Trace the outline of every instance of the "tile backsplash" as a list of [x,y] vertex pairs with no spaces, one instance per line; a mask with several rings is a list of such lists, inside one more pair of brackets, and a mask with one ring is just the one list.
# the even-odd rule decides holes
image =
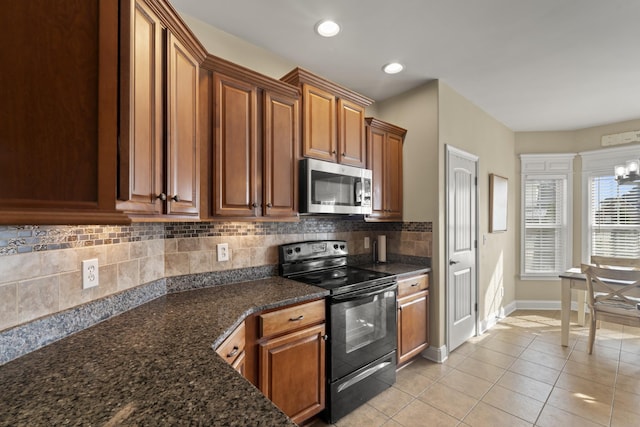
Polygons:
[[[351,254],[365,256],[371,249],[364,249],[364,236],[374,239],[377,235],[386,234],[389,253],[415,260],[428,260],[431,256],[431,222],[397,223],[366,223],[359,217],[304,217],[298,222],[210,222],[188,223],[137,223],[127,226],[0,226],[0,331],[140,286],[160,279],[193,274],[276,265],[278,261],[277,245],[303,240],[330,239],[347,240]],[[81,260],[98,257],[100,268],[100,282],[98,287],[82,290],[81,271]],[[231,256],[229,261],[217,262],[216,243],[228,243]]]

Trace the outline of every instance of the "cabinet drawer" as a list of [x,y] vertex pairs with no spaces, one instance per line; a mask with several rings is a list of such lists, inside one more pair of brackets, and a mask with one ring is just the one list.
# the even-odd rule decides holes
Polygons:
[[216,350],[217,353],[230,364],[234,364],[237,358],[244,352],[245,346],[245,326],[243,322],[236,329]]
[[398,280],[398,296],[399,298],[428,288],[428,274],[423,274]]
[[260,335],[261,338],[275,335],[297,329],[305,326],[323,322],[325,321],[325,303],[323,299],[315,301],[263,314],[259,315]]

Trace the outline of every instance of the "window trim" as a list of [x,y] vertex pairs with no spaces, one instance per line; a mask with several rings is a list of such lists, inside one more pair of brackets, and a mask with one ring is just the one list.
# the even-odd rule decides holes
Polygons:
[[[559,280],[559,274],[566,270],[572,262],[573,244],[573,228],[572,224],[573,214],[573,163],[576,153],[561,153],[557,154],[521,154],[521,185],[520,200],[521,204],[520,213],[520,280]],[[564,179],[566,188],[564,203],[564,223],[562,227],[566,237],[566,249],[565,266],[562,271],[550,273],[525,273],[525,241],[526,229],[525,206],[526,200],[525,195],[527,179]]]
[[618,147],[586,151],[578,153],[582,159],[581,182],[582,193],[583,195],[581,202],[582,211],[581,224],[581,263],[589,263],[591,251],[590,220],[591,209],[589,191],[589,183],[592,178],[600,176],[614,176],[614,166],[621,164],[632,158],[638,158],[640,153],[640,145],[635,145],[630,147]]

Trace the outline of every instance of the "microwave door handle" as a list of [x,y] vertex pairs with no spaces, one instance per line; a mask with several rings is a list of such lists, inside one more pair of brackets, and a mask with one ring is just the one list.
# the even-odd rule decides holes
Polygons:
[[381,289],[376,289],[369,292],[363,293],[356,293],[354,296],[353,292],[343,296],[335,296],[331,298],[335,301],[346,302],[368,297],[387,292],[393,290],[397,289],[397,282],[392,285]]

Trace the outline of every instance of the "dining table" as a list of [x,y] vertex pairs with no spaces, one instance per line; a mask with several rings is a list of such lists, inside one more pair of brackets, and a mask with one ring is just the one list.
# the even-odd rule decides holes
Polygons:
[[561,346],[568,346],[569,338],[570,320],[572,296],[572,290],[576,290],[577,302],[577,324],[584,327],[585,321],[585,306],[587,286],[586,277],[577,266],[566,271],[559,275],[561,282]]

